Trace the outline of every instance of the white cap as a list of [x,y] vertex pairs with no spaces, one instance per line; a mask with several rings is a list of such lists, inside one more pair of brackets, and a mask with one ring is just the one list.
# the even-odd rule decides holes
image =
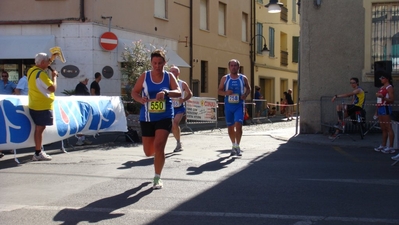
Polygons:
[[88,78],[84,75],[86,74],[82,74],[78,76],[79,80],[79,82],[84,81],[87,79],[88,81]]

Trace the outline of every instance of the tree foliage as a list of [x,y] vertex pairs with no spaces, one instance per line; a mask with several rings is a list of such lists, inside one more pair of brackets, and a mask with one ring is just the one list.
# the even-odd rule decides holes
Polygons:
[[126,45],[122,54],[123,61],[121,71],[124,81],[124,82],[130,86],[133,86],[136,82],[139,76],[145,71],[151,69],[151,65],[150,58],[151,50],[146,47],[141,41],[132,42],[132,45]]
[[[124,87],[127,95],[122,98],[127,101],[132,101],[130,93],[140,75],[146,71],[151,69],[151,60],[150,56],[153,51],[157,49],[163,50],[166,55],[166,51],[165,47],[157,47],[153,44],[145,45],[141,40],[135,41],[130,44],[125,46],[121,56],[122,56],[123,62],[121,65],[122,83]],[[138,108],[138,106],[133,106],[133,108]]]
[[121,68],[122,79],[123,84],[128,88],[132,88],[135,84],[139,76],[144,72],[151,69],[151,62],[150,55],[154,50],[159,49],[166,53],[165,47],[157,47],[153,44],[145,45],[141,40],[135,41],[130,45],[125,45],[124,50],[122,53],[122,57],[123,61]]

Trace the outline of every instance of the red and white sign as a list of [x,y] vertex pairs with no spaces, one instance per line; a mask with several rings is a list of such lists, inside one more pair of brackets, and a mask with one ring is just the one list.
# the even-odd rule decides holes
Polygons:
[[109,51],[113,50],[117,47],[118,43],[118,39],[116,35],[114,33],[110,32],[106,32],[102,34],[100,38],[100,46],[105,50]]

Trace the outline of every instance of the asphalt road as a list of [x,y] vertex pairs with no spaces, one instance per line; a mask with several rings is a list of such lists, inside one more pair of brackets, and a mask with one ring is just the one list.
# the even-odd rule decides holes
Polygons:
[[196,132],[182,137],[185,150],[179,153],[171,153],[175,146],[174,138],[170,137],[167,146],[167,157],[162,176],[164,188],[160,190],[152,190],[153,160],[144,156],[141,146],[119,142],[71,148],[67,154],[55,149],[47,152],[53,156],[53,161],[43,162],[31,162],[31,151],[22,151],[18,154],[21,164],[17,165],[13,160],[12,155],[6,155],[0,162],[0,220],[2,225],[21,224],[187,224],[193,225],[223,224],[265,224],[300,225],[399,224],[399,202],[399,165],[391,166],[392,161],[387,156],[364,147],[313,144],[298,142],[293,139],[287,141],[276,139],[263,132],[249,131],[245,133],[241,144],[244,156],[238,158],[229,156],[231,144],[224,129],[220,130]]

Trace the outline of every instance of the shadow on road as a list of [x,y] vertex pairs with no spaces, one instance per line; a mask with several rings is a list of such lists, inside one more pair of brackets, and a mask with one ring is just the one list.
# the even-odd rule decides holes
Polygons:
[[188,167],[187,170],[188,171],[187,175],[196,175],[200,174],[204,172],[211,171],[216,171],[227,167],[227,165],[228,165],[235,161],[235,158],[233,157],[227,156],[229,157],[223,157],[213,161],[211,161],[202,165],[198,167]]
[[[116,168],[118,169],[129,169],[135,167],[143,167],[153,165],[154,161],[154,159],[153,157],[149,157],[147,158],[142,160],[136,161],[128,161],[122,164],[123,166],[121,167]],[[174,153],[166,153],[165,155],[165,159],[168,158],[169,158],[176,154]]]
[[[399,193],[398,188],[398,169],[390,166],[392,160],[384,154],[380,154],[361,148],[352,148],[338,149],[333,146],[327,146],[311,145],[288,141],[267,154],[262,154],[254,160],[249,161],[246,167],[207,190],[181,204],[148,224],[154,225],[161,224],[185,224],[189,221],[193,224],[297,224],[311,220],[315,223],[326,224],[364,224],[374,221],[382,222],[370,224],[385,224],[392,221],[398,224],[399,218],[397,213]],[[245,153],[242,159],[237,159],[226,157],[217,159],[198,167],[188,167],[189,175],[195,175],[208,171],[215,171],[221,169],[235,160],[245,160]],[[325,218],[331,219],[330,223],[322,223]],[[374,207],[369,207],[378,204],[378,210]]]
[[133,204],[137,202],[142,198],[148,195],[153,191],[152,187],[140,192],[140,190],[152,183],[150,182],[146,182],[135,188],[126,191],[118,195],[113,196],[102,199],[89,204],[83,208],[77,209],[69,209],[67,208],[62,210],[55,215],[53,220],[64,222],[61,224],[75,225],[80,223],[86,221],[90,223],[96,223],[101,221],[115,218],[120,217],[124,215],[123,213],[117,213],[113,214],[112,212],[119,209]]

